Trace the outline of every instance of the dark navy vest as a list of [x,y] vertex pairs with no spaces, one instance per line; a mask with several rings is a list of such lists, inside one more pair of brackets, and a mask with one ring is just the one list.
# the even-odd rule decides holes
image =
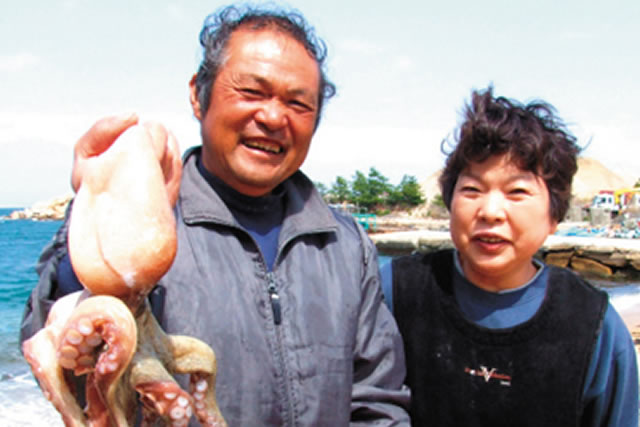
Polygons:
[[563,426],[579,426],[583,417],[588,417],[588,410],[583,405],[584,380],[599,333],[607,306],[607,295],[565,269],[550,267],[547,293],[541,307],[529,321],[508,329],[493,330],[478,326],[465,319],[457,306],[452,291],[453,251],[445,250],[393,259],[393,292],[394,314],[404,339],[407,365],[407,384],[412,390],[411,417],[414,426]]

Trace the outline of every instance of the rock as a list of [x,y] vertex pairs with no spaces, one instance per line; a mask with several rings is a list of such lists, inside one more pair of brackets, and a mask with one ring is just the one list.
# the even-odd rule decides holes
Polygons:
[[567,267],[571,258],[573,254],[573,251],[560,251],[558,252],[549,252],[544,258],[545,263],[550,265],[554,265],[560,267]]
[[610,253],[594,253],[590,254],[590,257],[599,262],[606,265],[619,268],[627,265],[630,261],[627,256],[617,251],[614,251]]
[[631,259],[630,261],[630,265],[636,270],[640,271],[640,260],[636,259]]
[[573,256],[570,263],[572,269],[577,272],[586,276],[610,277],[614,274],[611,268],[599,262],[592,259],[578,256]]
[[31,207],[23,210],[14,211],[4,218],[13,220],[20,219],[45,220],[63,220],[67,206],[74,195],[68,194],[68,195],[57,197],[48,201],[38,202]]

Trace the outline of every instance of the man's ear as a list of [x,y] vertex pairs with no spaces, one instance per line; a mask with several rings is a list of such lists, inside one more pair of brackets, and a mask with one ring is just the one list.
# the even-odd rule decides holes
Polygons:
[[189,83],[190,91],[190,101],[192,108],[193,113],[196,118],[201,122],[202,118],[201,106],[200,104],[196,86],[196,79],[197,75],[195,73],[191,79]]

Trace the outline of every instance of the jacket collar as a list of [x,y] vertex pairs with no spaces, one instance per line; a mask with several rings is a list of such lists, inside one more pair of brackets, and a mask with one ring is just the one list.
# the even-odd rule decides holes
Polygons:
[[[331,211],[316,190],[312,182],[301,171],[297,171],[283,183],[286,193],[286,200],[285,216],[279,238],[281,244],[300,234],[330,232],[337,229],[337,222]],[[198,170],[197,160],[201,152],[201,146],[188,149],[183,158],[183,170],[178,208],[183,221],[187,224],[206,223],[214,223],[238,228],[242,228],[235,219],[226,205],[219,196],[206,181]]]

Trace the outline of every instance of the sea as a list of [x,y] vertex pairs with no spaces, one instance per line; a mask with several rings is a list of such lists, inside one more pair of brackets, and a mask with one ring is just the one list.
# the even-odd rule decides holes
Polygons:
[[[49,242],[60,225],[59,221],[5,220],[1,218],[18,209],[0,208],[0,318],[0,406],[0,426],[7,427],[30,426],[64,426],[57,413],[39,390],[28,365],[23,359],[19,346],[19,327],[26,300],[38,281],[35,266],[39,255],[43,247]],[[640,305],[640,283],[615,284],[603,282],[599,284],[609,293],[613,304],[620,313]],[[391,257],[381,256],[380,263],[390,262]]]

